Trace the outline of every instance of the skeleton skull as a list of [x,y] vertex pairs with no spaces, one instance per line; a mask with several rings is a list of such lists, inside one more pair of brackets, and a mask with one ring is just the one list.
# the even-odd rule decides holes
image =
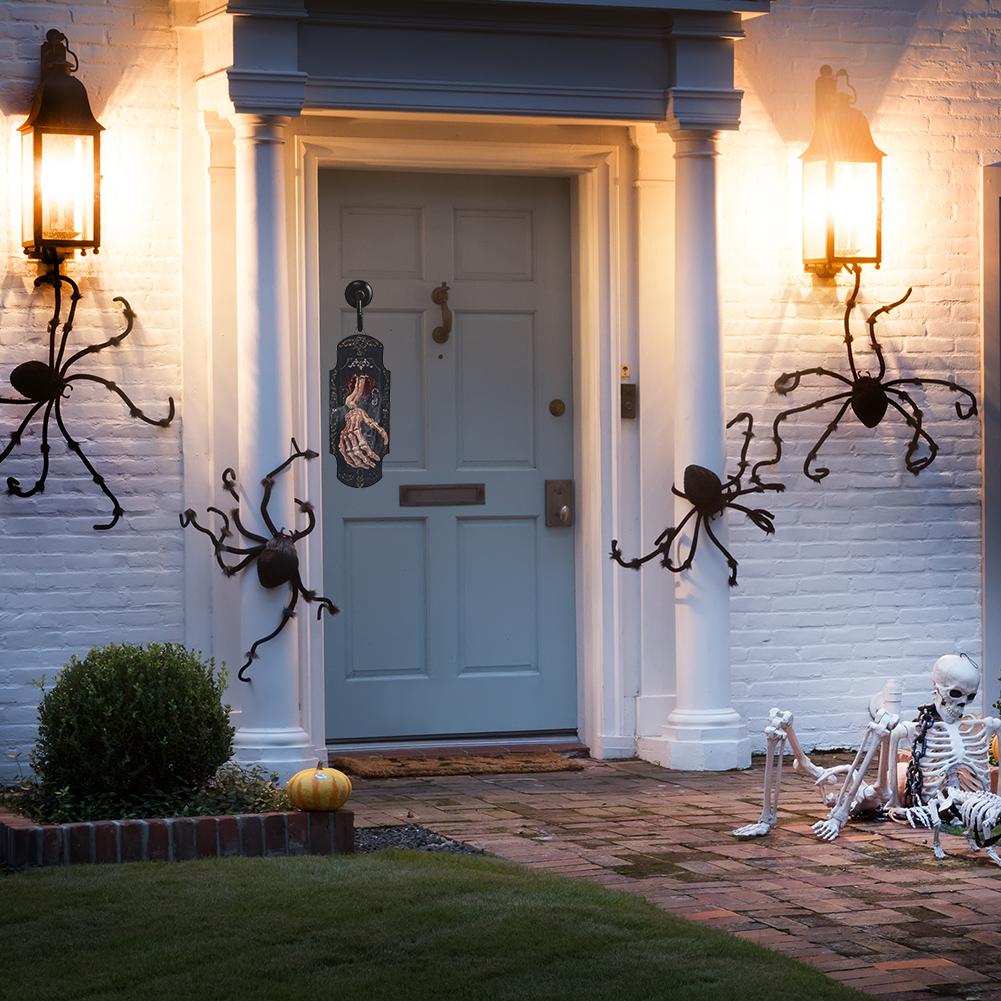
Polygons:
[[978,692],[980,681],[980,670],[967,656],[950,654],[941,657],[934,663],[932,675],[935,705],[942,720],[949,724],[957,723],[964,715]]

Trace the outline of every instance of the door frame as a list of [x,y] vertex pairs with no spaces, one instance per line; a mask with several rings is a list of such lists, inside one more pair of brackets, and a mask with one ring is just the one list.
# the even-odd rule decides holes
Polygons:
[[1001,617],[989,612],[1001,608],[1001,385],[998,380],[1001,369],[1001,163],[984,166],[983,190],[982,327],[983,339],[982,376],[983,380],[982,455],[983,491],[982,514],[982,614],[984,685],[984,712],[994,716],[992,707],[999,696],[998,664],[1001,659]]
[[[323,400],[318,379],[320,334],[318,208],[318,170],[328,167],[567,176],[571,178],[571,298],[574,406],[574,469],[578,516],[574,528],[578,733],[595,757],[630,757],[634,752],[634,738],[609,740],[604,733],[615,733],[614,718],[622,675],[617,638],[617,588],[606,549],[614,533],[619,422],[615,419],[619,378],[619,207],[616,195],[620,154],[617,145],[597,145],[328,136],[310,133],[308,119],[294,138],[294,231],[290,235],[293,308],[298,312],[293,325],[294,419],[297,428],[323,427]],[[298,620],[301,706],[304,726],[319,751],[325,750],[324,645],[321,632],[302,615]],[[301,553],[304,580],[322,580],[323,551],[322,524],[318,524]],[[322,478],[319,463],[309,463],[297,485],[322,510]]]

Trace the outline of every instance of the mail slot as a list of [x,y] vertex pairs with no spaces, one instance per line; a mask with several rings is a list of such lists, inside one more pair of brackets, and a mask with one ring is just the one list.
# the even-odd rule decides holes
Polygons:
[[471,484],[439,484],[399,485],[399,505],[403,507],[485,505],[485,483],[473,483]]

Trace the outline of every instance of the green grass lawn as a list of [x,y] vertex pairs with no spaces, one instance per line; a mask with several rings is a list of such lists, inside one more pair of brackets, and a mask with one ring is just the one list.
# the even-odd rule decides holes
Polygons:
[[857,1001],[865,996],[843,988],[809,968],[724,934],[673,918],[640,899],[490,859],[393,851],[352,857],[247,859],[36,870],[0,877],[0,980],[5,996],[40,1001],[307,1001],[369,1001],[502,999],[653,1001],[657,999],[766,1001]]

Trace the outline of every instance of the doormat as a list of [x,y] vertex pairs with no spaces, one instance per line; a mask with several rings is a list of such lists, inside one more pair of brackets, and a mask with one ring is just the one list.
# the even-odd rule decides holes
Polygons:
[[355,776],[366,778],[377,778],[546,772],[583,770],[584,766],[582,759],[565,757],[560,753],[549,751],[545,752],[516,752],[497,754],[417,757],[413,756],[392,756],[334,757],[331,762],[332,766]]

